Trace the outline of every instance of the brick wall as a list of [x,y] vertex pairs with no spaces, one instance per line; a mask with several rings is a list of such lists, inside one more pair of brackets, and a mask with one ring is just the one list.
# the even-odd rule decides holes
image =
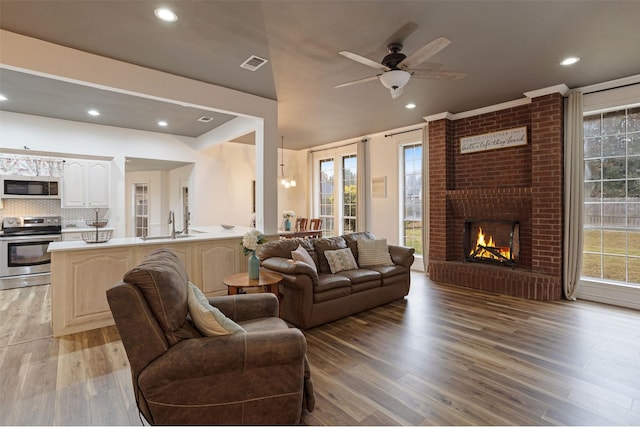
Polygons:
[[[527,298],[542,300],[556,300],[562,297],[562,195],[563,163],[563,97],[558,93],[534,98],[529,104],[457,120],[443,119],[429,123],[430,231],[429,270],[432,280]],[[470,218],[477,220],[508,221],[518,220],[520,227],[520,259],[516,267],[497,266],[463,262],[464,253],[462,248],[464,221]],[[460,154],[460,138],[514,128],[527,126],[527,145],[473,153]]]

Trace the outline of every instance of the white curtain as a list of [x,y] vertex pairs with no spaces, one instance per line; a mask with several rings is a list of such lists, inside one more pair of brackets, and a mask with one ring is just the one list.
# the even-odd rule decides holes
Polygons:
[[429,255],[429,230],[430,224],[429,201],[429,149],[428,124],[423,128],[422,143],[422,231],[423,253],[423,262],[424,272],[428,273]]
[[5,175],[28,176],[63,177],[64,161],[59,159],[43,158],[24,156],[2,155],[0,158],[0,174]]
[[366,213],[366,204],[368,189],[367,185],[368,181],[368,177],[366,165],[367,165],[366,157],[367,153],[367,139],[363,139],[357,143],[357,192],[356,211],[357,215],[356,220],[356,231],[361,232],[367,230]]
[[580,278],[582,259],[583,235],[583,192],[584,184],[583,175],[584,171],[583,152],[583,97],[581,92],[574,92],[569,94],[566,112],[566,119],[564,161],[564,232],[563,255],[563,288],[565,297],[570,300],[576,300],[576,294]]
[[311,218],[316,217],[315,212],[314,176],[314,157],[312,151],[307,151],[307,181],[308,209],[308,213],[307,217]]

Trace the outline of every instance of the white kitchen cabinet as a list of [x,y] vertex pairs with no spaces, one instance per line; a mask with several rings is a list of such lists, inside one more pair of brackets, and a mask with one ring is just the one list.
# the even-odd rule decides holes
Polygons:
[[62,202],[62,208],[108,208],[110,204],[110,161],[84,160],[71,159],[66,161],[64,167]]

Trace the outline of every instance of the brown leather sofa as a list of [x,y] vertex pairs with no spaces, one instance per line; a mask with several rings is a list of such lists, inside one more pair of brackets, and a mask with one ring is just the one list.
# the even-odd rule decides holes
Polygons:
[[[375,238],[370,232],[360,232],[336,237],[307,239],[297,238],[268,242],[261,247],[258,254],[263,268],[280,273],[283,277],[280,287],[282,315],[285,320],[301,328],[306,329],[339,319],[402,298],[408,294],[410,286],[410,269],[414,259],[414,248],[389,245],[388,248],[393,265],[353,269],[332,274],[324,253],[329,250],[349,248],[358,263],[358,240]],[[306,249],[316,266],[317,274],[308,264],[292,260],[291,254],[299,245]]]
[[295,424],[299,422],[303,408],[313,411],[314,397],[306,356],[306,341],[301,331],[288,326],[278,315],[278,299],[272,293],[213,297],[208,301],[245,330],[229,335],[203,337],[193,324],[188,314],[188,278],[181,260],[167,248],[150,253],[139,266],[125,274],[123,281],[107,291],[107,298],[130,363],[134,394],[139,410],[149,423],[165,425],[258,425]]

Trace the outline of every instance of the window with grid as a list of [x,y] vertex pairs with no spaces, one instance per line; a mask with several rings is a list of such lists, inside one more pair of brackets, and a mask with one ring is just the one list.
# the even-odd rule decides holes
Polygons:
[[584,237],[582,277],[640,285],[640,106],[584,116]]
[[134,214],[135,236],[139,237],[148,236],[148,229],[149,205],[148,207],[149,195],[148,184],[144,183],[134,183]]
[[324,159],[320,161],[320,171],[319,184],[320,212],[319,216],[322,220],[322,228],[324,236],[332,236],[334,228],[334,184],[334,159]]
[[342,220],[343,228],[342,233],[351,233],[356,231],[357,196],[357,159],[356,155],[342,157],[342,180],[343,188],[342,197],[343,205]]
[[403,193],[401,212],[401,235],[403,245],[414,248],[416,255],[423,255],[422,235],[422,144],[413,144],[401,146],[402,160],[402,173],[401,182],[403,186]]

